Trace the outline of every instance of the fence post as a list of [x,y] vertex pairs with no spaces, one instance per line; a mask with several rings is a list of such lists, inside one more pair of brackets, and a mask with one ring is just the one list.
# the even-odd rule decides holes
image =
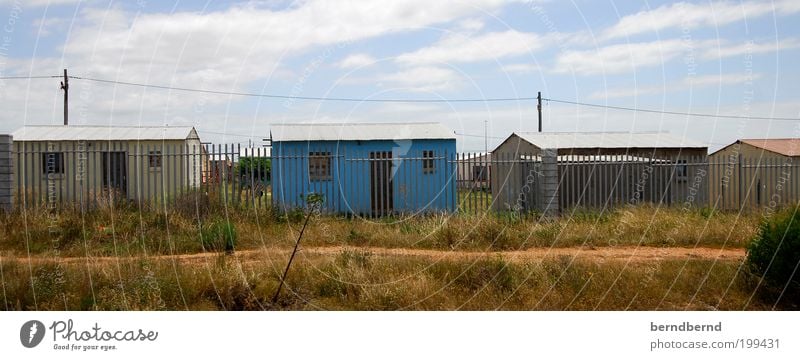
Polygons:
[[738,159],[737,163],[738,167],[738,173],[737,180],[738,186],[738,197],[739,209],[740,213],[742,211],[743,201],[742,189],[743,181],[742,158],[742,153],[738,154]]
[[9,212],[12,207],[12,190],[11,192],[13,175],[12,156],[12,150],[13,140],[11,135],[7,134],[2,134],[0,137],[0,209]]
[[539,204],[539,209],[545,217],[554,217],[559,215],[559,196],[558,192],[559,182],[557,156],[557,149],[541,149],[541,200]]

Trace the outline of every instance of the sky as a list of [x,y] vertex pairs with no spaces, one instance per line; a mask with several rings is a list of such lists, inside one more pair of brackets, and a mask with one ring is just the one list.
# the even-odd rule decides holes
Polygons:
[[[800,138],[800,107],[800,0],[702,1],[679,2],[578,0],[566,1],[447,0],[363,1],[150,1],[0,0],[0,77],[58,75],[66,68],[72,76],[166,87],[203,89],[221,92],[363,99],[434,99],[439,100],[535,97],[539,91],[545,99],[655,110],[791,119],[787,120],[715,118],[627,111],[544,101],[543,129],[549,132],[628,132],[661,131],[708,145],[712,151],[740,138]],[[492,148],[513,132],[537,131],[536,101],[407,103],[312,101],[196,92],[70,79],[70,124],[196,126],[204,142],[261,144],[273,123],[346,122],[441,122],[458,133],[458,150],[479,152]],[[24,125],[63,123],[63,95],[58,78],[0,80],[0,132],[10,132]]]

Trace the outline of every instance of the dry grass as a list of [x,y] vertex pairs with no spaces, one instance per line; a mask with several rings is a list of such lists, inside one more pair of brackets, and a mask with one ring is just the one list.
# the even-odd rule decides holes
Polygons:
[[[715,261],[704,259],[667,260],[647,262],[595,261],[562,255],[533,261],[514,261],[498,256],[486,256],[473,259],[452,258],[441,260],[411,256],[383,256],[357,249],[346,249],[335,255],[302,253],[291,270],[286,289],[276,306],[268,303],[277,286],[279,273],[285,263],[285,256],[267,253],[257,261],[237,261],[235,257],[217,256],[195,261],[178,262],[162,259],[121,260],[117,262],[79,263],[33,263],[30,271],[26,262],[6,259],[1,262],[4,288],[3,308],[26,310],[157,310],[166,309],[183,310],[341,309],[358,310],[490,310],[494,309],[515,310],[711,310],[769,309],[774,304],[761,297],[749,275],[739,272],[740,261]],[[779,308],[792,308],[797,304],[780,304]]]
[[[534,216],[522,217],[500,214],[456,215],[452,216],[436,215],[374,219],[347,218],[330,216],[317,217],[311,223],[303,242],[310,245],[340,245],[403,248],[477,250],[517,250],[535,247],[553,247],[633,245],[667,247],[675,246],[688,247],[698,246],[744,248],[756,233],[760,217],[756,214],[715,213],[710,215],[702,211],[685,212],[678,209],[659,209],[642,206],[624,208],[607,213],[578,212],[567,215],[556,221],[543,221]],[[81,213],[78,209],[51,214],[43,210],[33,210],[0,216],[0,252],[11,255],[48,254],[57,250],[60,256],[130,256],[202,252],[200,230],[202,225],[215,219],[233,222],[239,235],[236,249],[254,249],[266,246],[292,246],[301,223],[296,219],[287,221],[269,211],[231,208],[205,209],[202,213],[172,209],[165,214],[162,210],[139,210],[132,206]]]
[[[744,248],[756,232],[760,218],[755,214],[744,215],[636,207],[623,208],[609,213],[579,211],[554,221],[542,221],[534,216],[522,217],[507,214],[441,215],[370,219],[323,216],[313,218],[302,243],[307,247],[336,245],[353,248],[335,254],[304,252],[289,273],[288,288],[276,306],[267,303],[278,285],[278,275],[287,261],[282,251],[265,252],[262,258],[246,261],[223,255],[192,258],[189,262],[153,256],[167,254],[195,254],[203,252],[199,229],[204,223],[226,219],[234,224],[238,235],[237,250],[286,249],[292,247],[300,226],[298,217],[284,217],[262,210],[226,208],[206,203],[201,209],[179,208],[167,212],[123,206],[83,214],[77,209],[53,214],[41,210],[0,215],[0,262],[3,290],[2,309],[74,310],[231,309],[449,309],[569,310],[616,309],[767,309],[774,303],[761,296],[750,276],[740,271],[741,259],[669,258],[630,262],[623,259],[596,259],[563,255],[542,258],[512,259],[495,254],[472,257],[436,257],[370,252],[366,247],[500,252],[541,247],[569,247],[598,248],[613,246]],[[28,263],[27,253],[50,260]],[[63,257],[87,257],[81,261],[62,261]],[[112,262],[92,258],[102,256],[112,257]],[[778,307],[795,308],[791,302]]]

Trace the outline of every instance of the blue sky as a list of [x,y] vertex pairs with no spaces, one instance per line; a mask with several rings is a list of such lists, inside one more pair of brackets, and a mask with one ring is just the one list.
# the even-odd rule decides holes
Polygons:
[[[800,3],[796,1],[515,1],[493,0],[455,1],[250,1],[246,2],[158,1],[0,1],[0,70],[3,76],[59,74],[66,66],[72,75],[167,86],[304,96],[438,99],[528,97],[541,90],[546,98],[662,110],[769,117],[800,118]],[[491,147],[513,131],[535,131],[536,113],[534,102],[410,104],[297,101],[191,93],[96,83],[76,79],[71,82],[71,124],[195,125],[207,142],[246,142],[267,137],[270,122],[364,122],[441,121],[460,134],[481,135],[488,126]],[[800,137],[800,122],[703,118],[616,111],[553,103],[544,104],[544,131],[667,131],[717,148],[738,138],[773,137]],[[61,123],[61,96],[58,79],[37,80],[0,80],[2,104],[0,131],[11,131],[25,124]],[[482,151],[485,141],[479,136],[463,136],[458,140],[461,151]]]

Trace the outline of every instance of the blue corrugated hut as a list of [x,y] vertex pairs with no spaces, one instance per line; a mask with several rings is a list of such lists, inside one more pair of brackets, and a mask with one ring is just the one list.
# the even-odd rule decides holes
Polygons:
[[324,200],[322,210],[329,212],[374,216],[403,213],[455,211],[456,207],[456,139],[453,132],[439,123],[385,123],[375,124],[330,123],[326,124],[275,124],[271,126],[273,186],[273,204],[283,211],[304,206],[308,194],[321,194]]

